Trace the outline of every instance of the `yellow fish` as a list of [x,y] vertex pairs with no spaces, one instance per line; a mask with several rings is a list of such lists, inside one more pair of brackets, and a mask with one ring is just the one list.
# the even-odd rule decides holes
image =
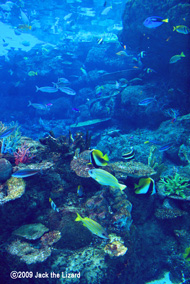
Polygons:
[[182,51],[180,55],[176,55],[170,58],[169,64],[170,63],[171,64],[175,63],[181,59],[182,57],[186,57]]
[[177,27],[173,26],[173,31],[177,31],[177,32],[182,34],[186,34],[190,33],[190,30],[187,26],[183,25],[178,25],[180,26],[175,26]]
[[116,178],[113,175],[106,171],[101,169],[93,169],[88,171],[89,175],[99,183],[99,184],[104,185],[110,186],[115,188],[119,188],[121,191],[125,189],[126,187],[126,185],[122,184],[120,184]]
[[[154,180],[151,178],[141,178],[139,181],[138,186],[136,183],[134,187],[136,189],[135,193],[138,194],[144,194],[148,193],[149,190],[153,191],[151,192],[151,196],[152,195],[156,193]],[[152,184],[152,189],[151,187]]]
[[28,75],[32,77],[33,76],[37,76],[38,74],[38,73],[34,71],[30,71],[29,70]]
[[116,55],[121,56],[127,56],[129,55],[125,52],[127,51],[120,51],[116,53]]
[[105,166],[108,164],[109,159],[107,154],[103,155],[103,153],[101,151],[97,150],[95,150],[95,149],[91,151],[90,154],[90,161],[93,165],[94,167]]
[[91,219],[87,217],[83,218],[77,213],[77,219],[76,217],[75,221],[82,221],[83,225],[89,229],[92,233],[102,238],[107,239],[108,239],[108,236],[104,228],[98,223]]
[[185,249],[185,254],[184,252],[183,256],[186,261],[190,261],[190,247]]
[[32,29],[32,26],[31,26],[24,24],[23,25],[19,25],[18,28],[18,29],[23,31],[27,31]]

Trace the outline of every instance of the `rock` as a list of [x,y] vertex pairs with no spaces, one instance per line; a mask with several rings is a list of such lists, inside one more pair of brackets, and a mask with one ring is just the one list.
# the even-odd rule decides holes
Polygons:
[[10,178],[12,173],[12,167],[11,163],[7,160],[3,158],[1,159],[0,160],[0,182],[3,182]]

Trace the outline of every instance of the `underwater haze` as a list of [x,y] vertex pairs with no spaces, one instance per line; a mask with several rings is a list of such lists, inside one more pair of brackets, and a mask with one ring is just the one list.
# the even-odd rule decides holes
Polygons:
[[190,5],[188,0],[162,0],[158,1],[140,0],[50,0],[43,1],[17,0],[8,1],[0,0],[0,158],[0,283],[107,284],[190,284],[190,102]]

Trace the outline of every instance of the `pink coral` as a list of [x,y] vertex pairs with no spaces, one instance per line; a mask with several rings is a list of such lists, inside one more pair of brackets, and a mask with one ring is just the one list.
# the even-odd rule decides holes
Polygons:
[[17,149],[17,152],[14,153],[15,160],[15,164],[18,165],[20,163],[27,164],[25,163],[30,163],[32,158],[35,156],[32,153],[31,155],[30,148],[25,142],[24,144],[22,144],[20,148]]

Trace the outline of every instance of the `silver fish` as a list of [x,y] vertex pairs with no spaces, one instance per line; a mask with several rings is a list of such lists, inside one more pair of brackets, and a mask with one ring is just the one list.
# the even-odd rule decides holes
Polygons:
[[40,91],[43,92],[50,93],[54,93],[58,91],[58,89],[54,87],[47,86],[43,87],[40,87],[36,86],[36,92]]

